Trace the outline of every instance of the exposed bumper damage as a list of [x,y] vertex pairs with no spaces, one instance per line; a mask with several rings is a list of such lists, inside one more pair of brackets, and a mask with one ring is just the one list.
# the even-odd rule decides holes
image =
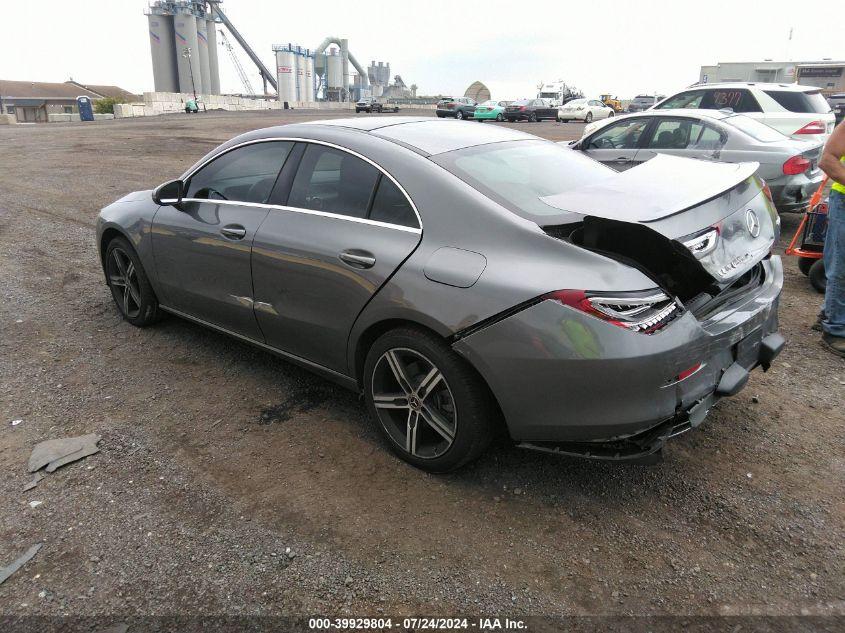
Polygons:
[[736,393],[747,383],[749,371],[761,365],[765,370],[784,345],[778,332],[777,305],[783,282],[782,265],[778,256],[762,261],[764,276],[758,287],[702,316],[688,310],[665,330],[651,336],[633,333],[553,302],[542,301],[455,342],[454,348],[477,368],[497,396],[512,438],[523,447],[600,459],[631,460],[656,454],[669,438],[700,425],[716,400]]

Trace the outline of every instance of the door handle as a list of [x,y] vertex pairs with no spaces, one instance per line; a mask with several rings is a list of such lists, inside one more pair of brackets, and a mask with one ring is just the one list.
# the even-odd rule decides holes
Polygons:
[[627,157],[617,157],[614,162],[621,163],[626,163],[631,162],[631,159]]
[[238,240],[243,239],[246,234],[246,230],[243,226],[239,225],[228,225],[220,229],[220,234],[229,239]]
[[340,253],[338,257],[345,263],[354,268],[367,269],[373,267],[376,262],[376,258],[371,254],[365,251],[355,250],[348,250]]

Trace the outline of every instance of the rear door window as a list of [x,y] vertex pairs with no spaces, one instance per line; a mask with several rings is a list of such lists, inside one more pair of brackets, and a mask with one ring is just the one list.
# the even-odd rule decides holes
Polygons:
[[416,215],[407,198],[389,177],[381,175],[378,186],[369,215],[369,219],[413,228],[419,227]]
[[646,145],[650,149],[686,149],[690,144],[696,142],[701,132],[703,127],[700,123],[687,119],[664,119],[659,121]]
[[361,218],[366,217],[373,191],[380,174],[376,168],[352,154],[330,147],[310,143],[305,151],[295,178],[288,200],[288,206],[315,210]]
[[190,179],[185,197],[189,199],[201,199],[234,201],[256,203],[266,203],[268,199],[281,169],[294,144],[286,141],[274,141],[272,142],[257,142],[225,153],[197,171]]
[[773,98],[777,103],[790,112],[799,113],[828,113],[831,109],[828,102],[820,92],[813,92],[765,90],[765,94]]

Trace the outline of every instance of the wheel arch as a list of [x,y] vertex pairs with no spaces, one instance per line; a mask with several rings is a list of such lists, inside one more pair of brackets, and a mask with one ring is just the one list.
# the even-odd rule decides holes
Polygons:
[[109,243],[117,237],[125,238],[134,249],[134,245],[131,239],[125,232],[113,225],[108,225],[102,232],[98,245],[101,265],[104,275],[106,274],[105,269],[105,259],[106,253]]
[[[451,346],[450,337],[452,333],[442,327],[435,329],[409,318],[388,318],[370,324],[358,337],[354,347],[353,366],[354,378],[358,386],[359,390],[363,391],[364,365],[368,351],[379,337],[391,330],[402,327],[406,327],[421,330],[438,337]],[[466,363],[479,378],[487,392],[496,414],[494,425],[497,435],[504,437],[510,437],[509,432],[500,403],[484,376],[464,354],[457,354]]]

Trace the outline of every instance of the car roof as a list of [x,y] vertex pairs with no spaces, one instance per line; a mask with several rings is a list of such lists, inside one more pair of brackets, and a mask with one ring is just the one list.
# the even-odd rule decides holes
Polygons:
[[772,89],[800,92],[806,92],[819,91],[820,87],[790,83],[777,83],[755,82],[721,82],[717,83],[707,83],[697,84],[676,92],[676,94],[690,90],[718,88],[740,88],[755,87],[763,90]]
[[[304,122],[293,125],[309,128],[325,127],[330,128],[341,128],[375,136],[384,140],[391,141],[421,154],[428,156],[485,144],[522,140],[541,140],[536,136],[508,128],[491,125],[471,125],[466,122],[451,120],[443,120],[431,117],[391,116],[382,117],[351,118]],[[286,125],[263,130],[263,137],[284,136],[289,133]]]

